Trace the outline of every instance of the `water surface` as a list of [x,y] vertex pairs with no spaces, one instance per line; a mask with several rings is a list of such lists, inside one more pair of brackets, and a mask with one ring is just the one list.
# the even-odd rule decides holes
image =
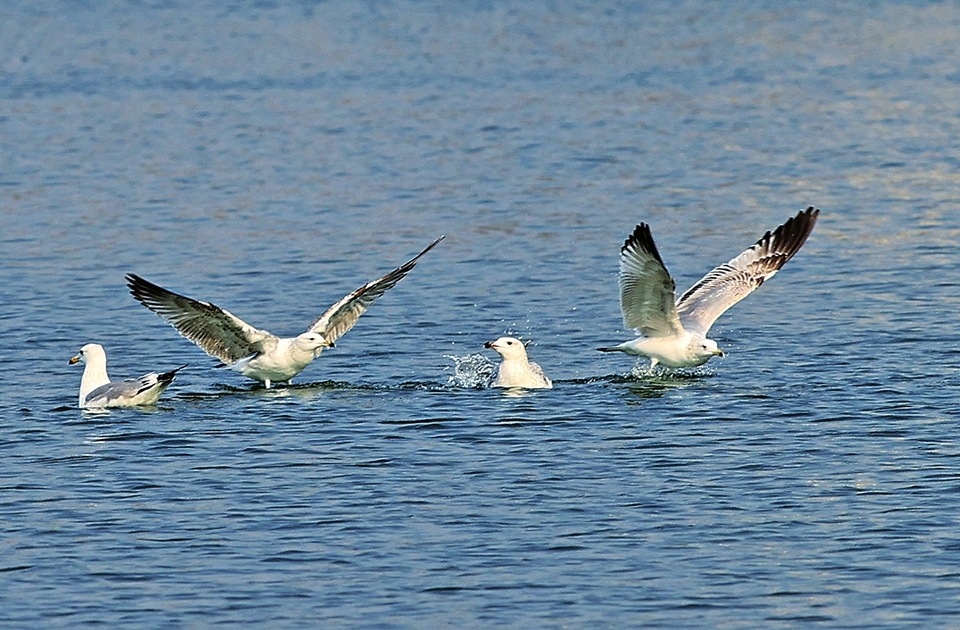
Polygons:
[[[605,3],[588,5],[466,2],[186,4],[11,2],[0,10],[0,358],[6,369],[0,387],[1,622],[7,627],[109,626],[418,627],[951,627],[960,613],[955,320],[960,295],[957,126],[960,119],[959,8],[937,3]],[[810,204],[824,209],[812,238],[778,276],[720,320],[711,333],[728,355],[688,374],[645,376],[629,357],[598,354],[593,348],[630,338],[620,320],[616,282],[618,248],[637,222],[647,221],[681,289]],[[122,275],[130,272],[229,309],[250,323],[284,335],[298,334],[334,300],[408,259],[441,233],[448,237],[289,387],[265,391],[216,363],[127,295]],[[114,378],[190,363],[155,408],[93,414],[75,409],[80,373],[66,362],[87,341],[105,345]],[[505,332],[533,341],[529,351],[555,381],[555,389],[514,396],[476,386],[455,367]]]

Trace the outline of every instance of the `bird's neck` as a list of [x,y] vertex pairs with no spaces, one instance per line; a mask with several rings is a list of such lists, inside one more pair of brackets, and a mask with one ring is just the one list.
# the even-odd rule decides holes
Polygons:
[[80,387],[80,402],[82,403],[88,394],[97,388],[110,382],[107,372],[106,363],[91,363],[89,362],[85,364]]
[[316,350],[301,347],[295,339],[290,339],[285,353],[301,370],[313,361],[316,356],[319,356],[321,348]]

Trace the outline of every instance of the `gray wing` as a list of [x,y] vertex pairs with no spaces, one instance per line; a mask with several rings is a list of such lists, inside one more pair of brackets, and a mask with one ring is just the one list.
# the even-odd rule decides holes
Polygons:
[[209,355],[217,358],[229,365],[253,354],[267,352],[277,345],[278,338],[267,331],[254,328],[228,311],[209,303],[200,301],[169,291],[134,274],[128,274],[126,278],[130,291],[134,298],[174,327],[184,337],[194,342]]
[[420,258],[428,252],[445,237],[441,236],[408,262],[385,275],[360,287],[334,304],[312,323],[307,332],[318,334],[322,335],[328,342],[332,343],[352,328],[360,317],[374,301],[399,282],[416,264]]
[[168,372],[160,373],[148,373],[136,379],[112,382],[103,385],[90,392],[85,399],[84,404],[89,405],[94,402],[101,403],[105,406],[121,406],[125,403],[130,403],[139,395],[153,388],[165,389],[174,380],[176,373],[187,366],[182,366]]
[[532,372],[537,375],[546,383],[552,386],[552,381],[546,375],[542,368],[536,363],[528,360],[528,364]]
[[677,307],[682,325],[688,329],[705,335],[713,324],[724,312],[758,288],[763,282],[771,277],[798,252],[812,231],[819,215],[819,209],[809,207],[771,232],[767,232],[751,247],[730,261],[713,269],[681,296],[677,303]]
[[95,402],[111,403],[121,400],[131,400],[144,391],[157,384],[155,380],[148,380],[149,376],[157,377],[154,373],[151,375],[146,375],[135,380],[129,380],[110,382],[95,389],[88,394],[84,402],[88,405]]
[[85,404],[96,402],[102,402],[106,404],[132,400],[141,393],[157,385],[157,374],[151,373],[140,377],[136,379],[110,382],[95,389],[88,394],[85,400]]
[[665,267],[655,245],[648,224],[640,223],[621,248],[619,279],[621,307],[625,326],[636,330],[646,337],[660,337],[678,334],[683,331],[675,305],[675,284]]

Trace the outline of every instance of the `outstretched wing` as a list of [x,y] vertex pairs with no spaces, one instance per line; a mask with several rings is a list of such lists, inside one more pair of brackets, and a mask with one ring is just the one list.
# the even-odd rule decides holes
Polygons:
[[268,351],[276,345],[277,337],[266,331],[254,328],[226,310],[209,303],[200,301],[169,291],[134,274],[128,274],[126,278],[132,296],[173,326],[181,335],[195,343],[208,354],[230,365],[253,354]]
[[307,332],[318,334],[322,335],[331,344],[353,327],[359,318],[374,301],[399,282],[416,264],[420,258],[428,252],[445,237],[441,236],[408,262],[385,275],[360,287],[334,304],[312,323]]
[[767,232],[750,248],[728,262],[713,269],[681,296],[676,304],[682,324],[689,330],[706,334],[712,325],[724,312],[758,288],[764,281],[775,275],[778,270],[797,253],[812,231],[819,215],[819,209],[809,207],[771,232]]
[[660,337],[678,334],[683,331],[675,304],[675,284],[665,267],[655,245],[648,224],[640,223],[621,248],[619,280],[621,307],[625,326],[631,328],[648,337]]

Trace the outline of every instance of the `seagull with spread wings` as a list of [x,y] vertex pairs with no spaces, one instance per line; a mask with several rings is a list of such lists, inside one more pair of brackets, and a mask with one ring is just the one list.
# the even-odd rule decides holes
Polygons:
[[640,337],[616,346],[597,349],[606,352],[618,351],[635,356],[645,356],[651,359],[650,372],[658,363],[670,368],[700,366],[714,356],[724,356],[716,342],[706,337],[713,323],[727,310],[758,288],[798,252],[813,229],[819,215],[819,209],[809,207],[771,232],[767,232],[751,247],[728,262],[713,269],[676,300],[675,295],[675,282],[668,272],[658,252],[647,223],[640,223],[621,248],[619,280],[621,308],[625,325],[639,333]]
[[221,360],[226,366],[250,378],[263,382],[267,389],[275,382],[287,382],[303,370],[328,347],[333,347],[336,340],[352,328],[360,317],[374,301],[399,282],[416,264],[418,260],[442,240],[441,236],[408,262],[383,276],[360,287],[331,306],[300,335],[290,338],[281,338],[265,330],[255,328],[223,308],[169,291],[134,274],[125,276],[132,296],[173,326],[181,335],[195,343],[209,355]]

